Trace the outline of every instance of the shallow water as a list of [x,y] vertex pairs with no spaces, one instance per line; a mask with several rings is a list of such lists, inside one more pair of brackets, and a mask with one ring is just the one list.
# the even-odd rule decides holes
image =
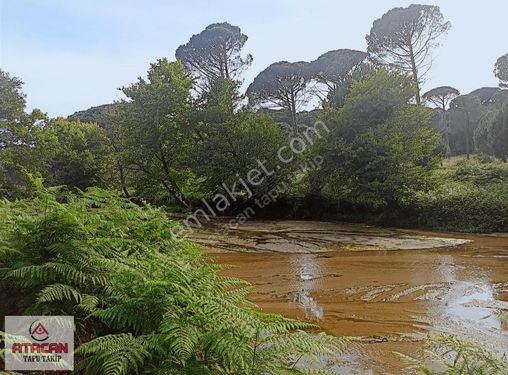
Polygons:
[[317,222],[287,221],[254,221],[224,232],[215,225],[199,231],[192,237],[204,246],[216,261],[237,266],[226,273],[249,280],[256,287],[249,298],[265,311],[281,313],[287,316],[314,321],[330,334],[363,337],[340,358],[340,369],[349,374],[402,374],[404,365],[392,352],[396,351],[413,356],[419,356],[423,339],[428,332],[435,331],[455,334],[462,338],[485,346],[500,353],[508,352],[508,323],[498,316],[502,308],[507,308],[508,294],[508,236],[480,236],[446,233],[437,233],[375,228],[363,225]]

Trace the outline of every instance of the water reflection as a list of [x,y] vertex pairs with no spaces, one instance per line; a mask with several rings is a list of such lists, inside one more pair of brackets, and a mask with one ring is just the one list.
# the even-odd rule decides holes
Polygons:
[[437,313],[442,317],[450,317],[455,324],[481,330],[490,329],[502,330],[502,325],[495,309],[486,307],[496,302],[494,289],[490,281],[490,273],[486,268],[480,272],[474,272],[474,270],[464,270],[465,278],[461,279],[457,276],[457,267],[454,262],[453,256],[449,255],[444,255],[440,257],[440,263],[437,270],[444,282],[448,285],[448,289],[442,301],[439,305]]
[[324,316],[323,308],[310,296],[311,292],[317,289],[317,282],[322,276],[322,272],[320,266],[317,262],[317,257],[312,254],[299,254],[291,257],[291,267],[293,270],[295,276],[296,274],[295,287],[296,291],[292,302],[297,304],[299,308],[305,312],[307,319],[313,319],[322,320]]

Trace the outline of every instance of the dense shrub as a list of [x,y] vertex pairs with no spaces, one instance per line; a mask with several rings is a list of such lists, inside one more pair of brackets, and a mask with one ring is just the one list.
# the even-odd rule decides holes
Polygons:
[[417,225],[446,230],[480,232],[503,232],[508,231],[508,163],[482,163],[474,160],[473,162],[460,162],[454,167],[438,171],[437,178],[440,182],[439,187],[432,191],[417,194],[411,208],[410,216],[415,216]]
[[321,119],[330,127],[330,133],[318,141],[313,148],[312,153],[323,158],[322,168],[311,172],[309,176],[309,192],[337,202],[341,205],[350,206],[370,212],[378,212],[384,210],[392,210],[405,202],[417,192],[430,190],[433,186],[431,175],[439,164],[440,154],[441,136],[432,129],[432,111],[427,108],[409,104],[415,94],[414,82],[407,77],[384,70],[380,70],[353,84],[342,108],[326,108]]
[[470,162],[462,161],[457,164],[456,172],[454,171],[453,175],[462,181],[474,183],[476,185],[481,185],[497,183],[504,183],[508,184],[508,163],[496,162],[487,159],[484,163],[480,158],[479,162]]

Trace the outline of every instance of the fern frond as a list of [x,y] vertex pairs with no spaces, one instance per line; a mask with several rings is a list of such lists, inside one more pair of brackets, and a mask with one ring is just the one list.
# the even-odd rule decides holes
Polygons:
[[78,269],[68,264],[53,262],[48,262],[41,265],[34,265],[22,267],[7,272],[6,277],[16,279],[20,286],[30,286],[42,283],[52,282],[57,280],[83,286],[89,283],[96,285],[99,285],[105,282],[105,277],[87,274]]
[[181,363],[184,364],[189,357],[194,353],[197,345],[201,336],[198,328],[194,326],[181,321],[173,321],[165,320],[161,326],[161,332],[164,336],[164,338],[167,342],[171,353],[174,353],[175,357],[180,359]]
[[72,301],[78,304],[82,301],[82,297],[81,293],[71,286],[57,283],[46,287],[39,294],[37,299],[37,303],[41,303],[67,300]]
[[85,372],[92,374],[97,370],[101,373],[113,375],[122,375],[138,371],[145,361],[151,358],[151,354],[143,345],[143,340],[134,337],[130,334],[120,334],[116,335],[108,335],[93,340],[78,347],[76,351],[77,354],[97,354],[89,358],[79,365],[79,368],[84,368]]

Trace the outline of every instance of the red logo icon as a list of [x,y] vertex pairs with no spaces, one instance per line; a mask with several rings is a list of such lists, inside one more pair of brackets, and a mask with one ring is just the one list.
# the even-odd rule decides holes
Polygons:
[[33,321],[29,328],[30,337],[31,336],[33,340],[41,342],[46,340],[50,337],[48,332],[42,323],[38,321]]

